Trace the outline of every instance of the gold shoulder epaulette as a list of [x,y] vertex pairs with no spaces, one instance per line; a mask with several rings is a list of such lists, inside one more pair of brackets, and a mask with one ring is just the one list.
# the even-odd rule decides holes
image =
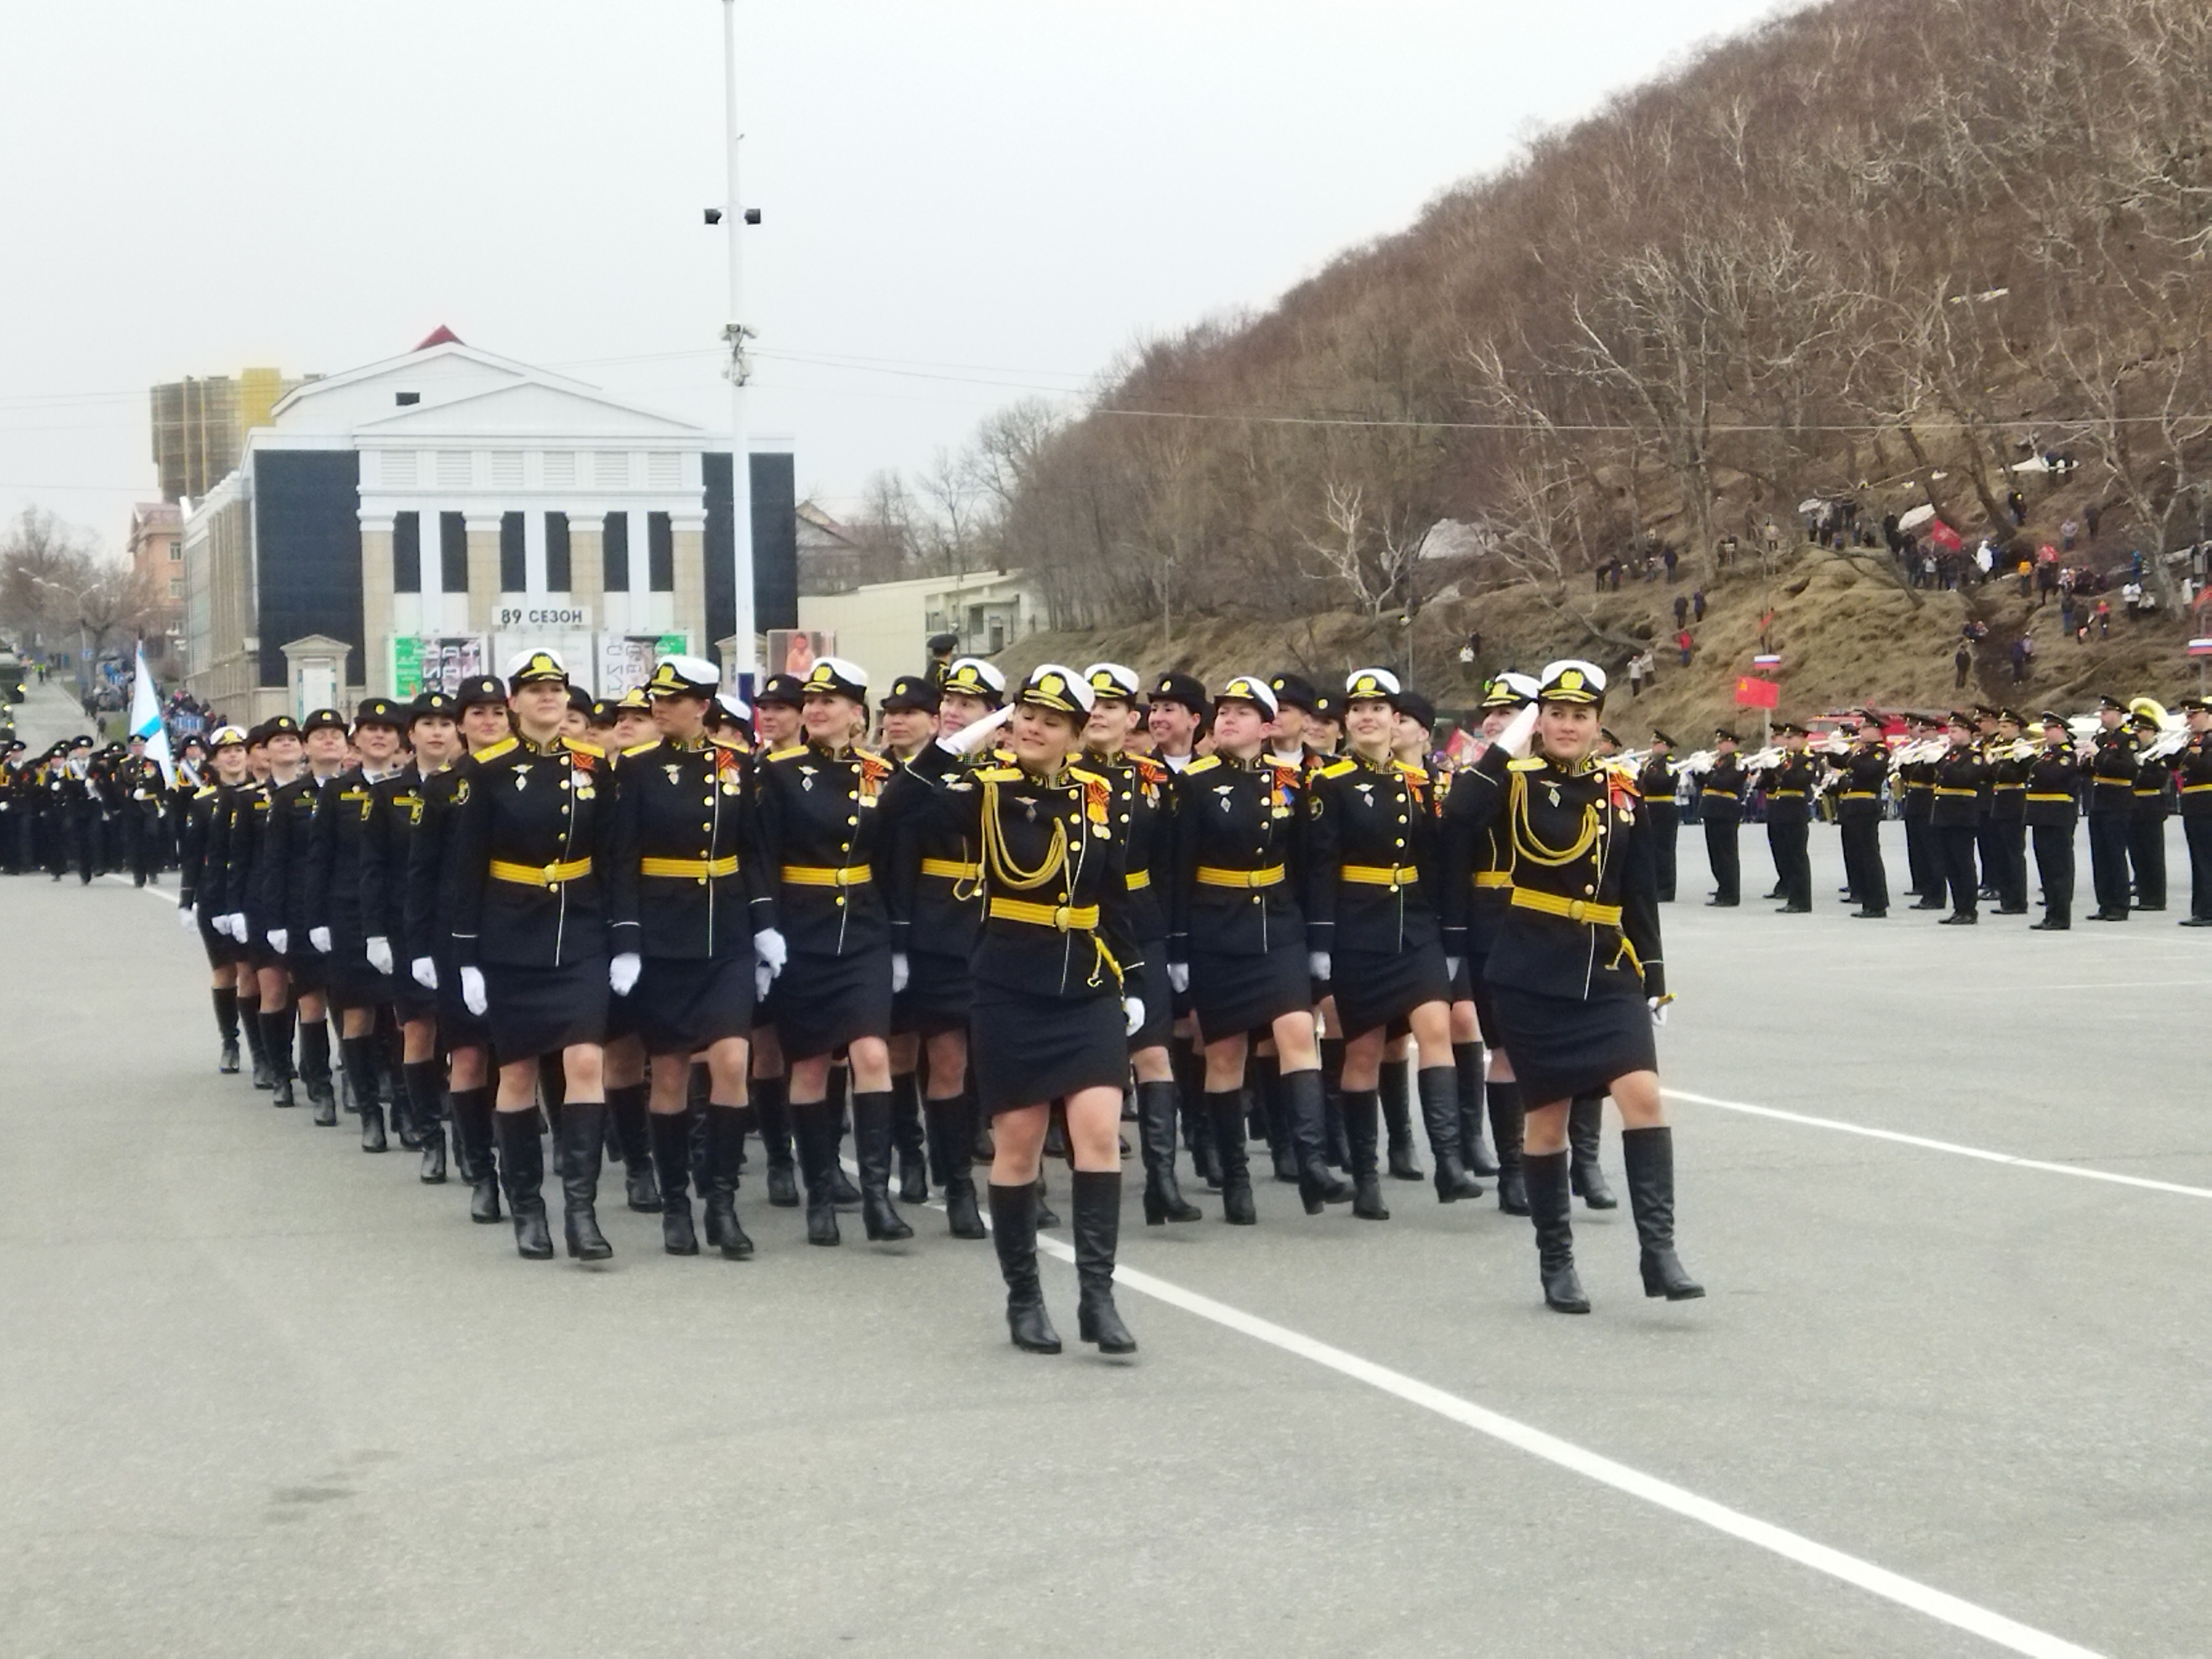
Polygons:
[[1337,760],[1319,768],[1316,775],[1327,778],[1334,778],[1344,775],[1356,770],[1357,763],[1349,758]]
[[570,750],[599,758],[605,758],[605,750],[601,746],[585,739],[570,738],[562,739],[565,745]]
[[1547,763],[1540,757],[1532,756],[1512,760],[1508,763],[1508,770],[1515,772],[1525,772],[1540,770]]
[[518,741],[513,735],[497,741],[470,757],[480,765],[501,757],[515,749],[518,745]]
[[767,757],[769,761],[781,761],[803,754],[806,751],[806,744],[799,743],[771,751]]
[[662,740],[657,737],[646,742],[629,746],[621,750],[622,757],[628,757],[642,755],[659,747]]
[[1111,787],[1110,780],[1100,772],[1078,766],[1072,765],[1068,768],[1069,776],[1087,784],[1093,784],[1108,787]]
[[216,794],[216,787],[211,784],[203,786],[197,789],[194,795],[194,799],[205,799]]
[[970,775],[977,781],[1001,783],[1014,781],[1021,775],[1020,768],[1014,766],[990,766],[975,768]]
[[709,732],[708,736],[708,742],[713,746],[742,755],[750,754],[750,747],[743,741],[719,732]]
[[1218,767],[1220,763],[1218,757],[1209,755],[1194,758],[1183,770],[1183,776],[1194,775]]

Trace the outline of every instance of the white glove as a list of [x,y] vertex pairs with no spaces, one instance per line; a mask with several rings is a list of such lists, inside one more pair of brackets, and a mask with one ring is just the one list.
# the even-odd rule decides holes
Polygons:
[[196,925],[196,909],[194,906],[180,904],[178,908],[180,926],[187,932],[192,931]]
[[1462,957],[1446,956],[1445,962],[1448,979],[1455,982],[1458,977],[1462,961]]
[[327,955],[332,953],[333,943],[331,930],[325,927],[318,927],[310,929],[309,939],[313,948],[319,953]]
[[413,959],[410,964],[410,975],[414,981],[423,988],[434,991],[438,988],[438,976],[434,957],[425,956]]
[[910,963],[907,953],[894,951],[891,959],[891,986],[895,995],[905,992],[910,979]]
[[1667,1000],[1656,997],[1646,999],[1655,1027],[1665,1027],[1668,1023]]
[[1189,984],[1189,970],[1187,963],[1170,963],[1167,966],[1167,975],[1172,989],[1178,994],[1188,994]]
[[625,996],[631,993],[641,972],[641,956],[636,952],[623,952],[614,955],[611,959],[609,975],[611,988],[615,995]]
[[757,962],[755,975],[756,994],[757,1000],[766,999],[776,972],[764,962]]
[[787,944],[779,929],[770,928],[755,933],[753,941],[757,960],[769,969],[771,980],[781,972],[788,959]]
[[1132,1036],[1137,1034],[1144,1024],[1146,1013],[1145,1005],[1141,998],[1132,996],[1124,999],[1123,1006],[1126,1018],[1126,1034]]
[[481,1018],[486,1013],[488,1004],[485,983],[480,967],[464,967],[459,970],[464,1006],[471,1014]]
[[1517,712],[1495,741],[1513,758],[1525,758],[1529,752],[1539,712],[1538,705],[1531,703]]
[[235,941],[241,945],[248,944],[246,920],[243,912],[232,912],[228,917],[228,935]]
[[279,928],[269,930],[267,938],[272,951],[280,955],[289,954],[289,930]]
[[994,735],[1011,720],[1013,705],[1009,703],[950,737],[937,739],[939,746],[949,753],[963,757],[971,756],[988,746]]
[[366,940],[365,955],[371,965],[379,975],[390,975],[394,969],[394,960],[389,941],[382,936],[372,936]]
[[1313,951],[1309,953],[1310,977],[1317,981],[1328,982],[1332,979],[1332,953],[1326,951]]

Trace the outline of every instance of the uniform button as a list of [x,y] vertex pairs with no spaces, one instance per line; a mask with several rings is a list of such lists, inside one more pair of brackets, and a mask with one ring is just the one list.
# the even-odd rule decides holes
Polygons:
[[702,830],[711,830],[711,823],[702,823],[701,827]]
[[1594,895],[1596,890],[1595,885],[1585,885],[1585,891],[1586,895]]
[[833,902],[835,905],[839,908],[844,907],[846,903],[846,899],[841,896],[835,898]]
[[857,815],[848,816],[847,822],[849,827],[857,825]]
[[850,852],[850,843],[841,843],[841,852]]

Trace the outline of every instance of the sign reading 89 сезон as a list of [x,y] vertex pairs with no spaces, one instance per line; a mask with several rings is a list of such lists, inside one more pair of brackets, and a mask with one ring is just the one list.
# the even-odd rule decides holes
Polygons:
[[497,628],[501,630],[538,627],[583,629],[592,627],[592,611],[589,605],[545,605],[503,606],[497,611]]

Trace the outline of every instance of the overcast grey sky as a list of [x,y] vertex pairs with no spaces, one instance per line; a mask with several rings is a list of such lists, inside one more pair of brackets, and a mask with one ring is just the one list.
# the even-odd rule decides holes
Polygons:
[[[482,348],[564,370],[667,412],[713,422],[726,408],[713,343],[723,316],[723,233],[702,228],[700,209],[722,197],[720,0],[103,0],[10,4],[0,137],[0,514],[35,501],[119,545],[131,501],[154,496],[144,389],[155,380],[261,364],[328,373],[398,353],[442,323]],[[1574,119],[1706,40],[1771,15],[1778,0],[740,0],[747,191],[767,222],[747,234],[749,309],[763,351],[754,426],[796,436],[800,482],[836,511],[881,467],[921,468],[992,408],[1037,388],[1074,392],[1132,340],[1268,301],[1345,247],[1401,226],[1451,182],[1499,166],[1531,127]]]

